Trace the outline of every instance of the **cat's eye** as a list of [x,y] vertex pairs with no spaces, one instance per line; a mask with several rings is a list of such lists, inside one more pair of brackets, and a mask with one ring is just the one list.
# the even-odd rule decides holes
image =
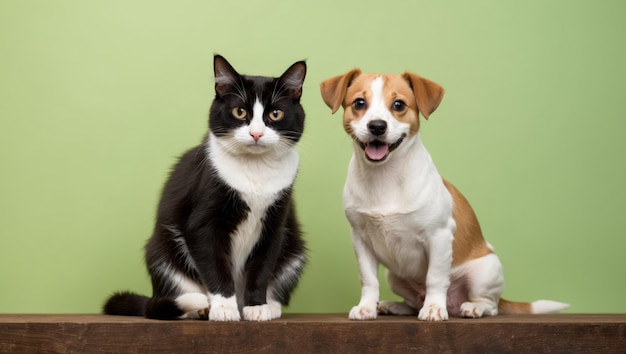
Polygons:
[[361,98],[357,98],[353,103],[352,105],[354,109],[354,110],[358,111],[362,110],[366,108],[366,104],[365,100]]
[[273,121],[278,121],[282,119],[284,115],[284,112],[281,110],[275,109],[271,111],[268,116]]
[[397,112],[401,112],[405,110],[407,106],[405,102],[401,100],[395,100],[392,105],[392,109]]
[[238,106],[239,107],[234,107],[231,112],[234,117],[241,120],[245,119],[247,117],[247,113],[246,109],[243,108]]

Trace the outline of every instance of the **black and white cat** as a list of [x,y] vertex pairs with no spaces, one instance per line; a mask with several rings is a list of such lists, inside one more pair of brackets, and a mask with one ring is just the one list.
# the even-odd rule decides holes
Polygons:
[[115,293],[104,304],[104,314],[144,316],[157,319],[204,318],[215,321],[265,321],[281,317],[282,306],[287,304],[306,263],[305,247],[295,212],[292,196],[292,189],[297,172],[299,159],[296,146],[303,132],[305,114],[300,102],[306,70],[305,62],[296,62],[279,78],[239,75],[223,57],[216,55],[214,61],[216,95],[210,110],[208,133],[202,144],[185,153],[173,170],[162,192],[154,231],[145,248],[146,263],[152,281],[153,293],[151,298],[128,292]]

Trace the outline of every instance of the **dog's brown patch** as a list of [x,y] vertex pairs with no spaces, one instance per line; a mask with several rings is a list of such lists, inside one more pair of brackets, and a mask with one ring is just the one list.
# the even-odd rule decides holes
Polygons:
[[378,76],[374,74],[360,74],[352,79],[350,86],[346,88],[342,105],[344,109],[343,122],[344,129],[349,135],[353,136],[351,124],[353,121],[357,121],[363,117],[367,110],[368,109],[356,110],[352,104],[359,98],[364,99],[367,106],[372,100],[373,94],[371,90],[371,82]]
[[[395,75],[383,75],[384,84],[383,88],[384,102],[394,117],[399,121],[410,125],[410,135],[416,134],[419,129],[419,111],[415,94],[407,81],[402,77]],[[400,100],[406,104],[406,109],[402,111],[396,111],[392,109],[393,104],[396,100]]]
[[454,209],[453,210],[453,217],[456,223],[456,231],[454,235],[453,248],[453,266],[458,266],[470,260],[479,258],[492,253],[483,237],[481,229],[477,218],[471,206],[464,196],[449,182],[444,179],[444,184],[453,198]]
[[514,302],[503,299],[500,299],[498,306],[498,310],[499,314],[532,314],[532,307],[531,303],[523,302]]

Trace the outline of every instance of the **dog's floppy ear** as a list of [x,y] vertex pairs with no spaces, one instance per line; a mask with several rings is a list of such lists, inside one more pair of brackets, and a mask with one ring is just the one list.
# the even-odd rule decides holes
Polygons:
[[444,89],[436,83],[409,72],[405,72],[402,76],[409,84],[413,90],[418,108],[425,119],[428,119],[430,114],[434,112],[442,100],[444,93]]
[[321,83],[320,88],[323,100],[331,109],[333,114],[339,109],[344,99],[347,88],[355,77],[361,73],[360,69],[356,68],[343,75],[337,76],[326,80]]

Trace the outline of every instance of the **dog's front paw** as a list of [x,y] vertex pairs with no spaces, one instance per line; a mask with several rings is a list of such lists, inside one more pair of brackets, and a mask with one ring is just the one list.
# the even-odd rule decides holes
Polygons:
[[243,309],[243,316],[244,320],[249,321],[268,321],[272,319],[271,310],[268,304],[263,305],[251,306],[245,306]]
[[448,320],[448,314],[447,310],[445,306],[441,306],[433,303],[434,304],[425,304],[419,312],[418,319],[424,321],[443,321]]
[[360,306],[356,306],[351,309],[351,310],[349,314],[349,319],[352,320],[372,320],[376,319],[377,315],[377,311],[376,307]]
[[229,307],[221,305],[222,306],[210,306],[208,318],[211,321],[219,321],[223,322],[234,321],[240,321],[240,315],[239,311],[237,307]]

